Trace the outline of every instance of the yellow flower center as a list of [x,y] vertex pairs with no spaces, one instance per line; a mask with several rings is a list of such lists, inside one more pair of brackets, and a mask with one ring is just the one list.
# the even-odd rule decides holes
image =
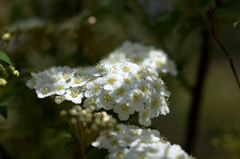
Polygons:
[[114,78],[110,78],[109,80],[108,78],[108,84],[113,85],[116,80]]
[[83,81],[79,79],[75,79],[74,82],[74,84],[79,84]]
[[62,85],[57,85],[56,88],[59,92],[60,91],[64,89],[64,86]]
[[124,81],[125,83],[130,84],[131,83],[131,79],[125,78]]
[[140,133],[136,131],[134,131],[133,134],[135,136],[140,136]]
[[147,87],[143,85],[143,86],[140,87],[140,90],[144,93],[146,93],[148,89]]
[[100,88],[99,84],[95,84],[93,87],[93,89],[96,93]]
[[118,159],[122,159],[123,158],[123,154],[121,152],[117,154],[116,157]]
[[124,95],[125,91],[125,89],[121,87],[122,88],[117,89],[117,95]]
[[99,71],[100,72],[101,72],[105,71],[105,67],[101,65],[98,65],[94,67]]
[[149,113],[148,112],[144,112],[142,115],[142,117],[145,121],[148,117]]
[[153,100],[151,103],[152,107],[155,108],[158,106],[158,100]]
[[118,141],[119,140],[114,139],[112,140],[111,140],[110,144],[112,145],[110,146],[114,146],[117,145]]
[[95,100],[96,99],[91,99],[90,102],[91,105],[94,106],[96,105]]
[[125,66],[122,68],[123,72],[125,72],[125,73],[130,71],[130,68]]
[[55,98],[58,100],[62,100],[62,98],[63,97],[59,96]]
[[105,102],[107,102],[111,101],[111,96],[108,94],[107,94],[103,97]]
[[125,104],[124,103],[121,107],[122,111],[128,111],[129,107]]
[[162,67],[163,63],[160,61],[156,61],[155,64],[157,67]]
[[133,101],[137,102],[140,101],[140,95],[138,94],[134,94],[133,97]]
[[130,143],[132,140],[130,138],[126,137],[125,136],[124,140],[126,143]]
[[45,87],[42,91],[43,94],[45,95],[50,92],[49,88],[47,87]]
[[71,97],[76,98],[78,95],[78,93],[74,92],[73,90],[70,95]]

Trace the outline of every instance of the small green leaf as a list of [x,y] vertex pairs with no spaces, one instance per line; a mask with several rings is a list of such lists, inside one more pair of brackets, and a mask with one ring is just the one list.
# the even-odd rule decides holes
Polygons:
[[64,133],[64,134],[59,135],[63,138],[71,139],[72,138],[72,134],[68,133]]
[[237,21],[233,23],[233,28],[236,28],[237,26],[240,22],[240,18],[239,17]]
[[7,116],[7,107],[5,106],[0,106],[0,113],[6,120]]
[[0,60],[2,60],[13,66],[15,66],[13,62],[8,56],[8,55],[0,51]]
[[64,148],[64,149],[67,154],[78,144],[79,144],[79,141],[73,141],[65,143]]
[[100,159],[104,159],[108,152],[106,149],[95,149],[91,151],[87,154],[86,158],[89,159],[94,159],[99,158]]

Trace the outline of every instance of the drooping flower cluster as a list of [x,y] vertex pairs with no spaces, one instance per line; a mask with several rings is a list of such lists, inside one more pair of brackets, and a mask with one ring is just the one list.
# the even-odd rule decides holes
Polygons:
[[[98,136],[98,132],[102,129],[113,128],[116,126],[117,122],[111,115],[109,115],[104,111],[98,112],[94,112],[95,110],[96,109],[92,106],[89,107],[85,109],[82,109],[82,107],[78,105],[76,105],[68,111],[63,110],[60,112],[61,116],[65,117],[71,126],[73,132],[76,132],[75,135],[81,139],[82,142],[83,138],[87,138],[87,136],[91,134],[92,135],[91,138],[95,138],[92,136]],[[93,141],[87,141],[91,143]],[[77,132],[80,131],[83,133],[81,133]]]
[[101,61],[99,62],[101,63],[112,62],[116,62],[123,59],[127,59],[127,58],[131,60],[135,63],[141,64],[145,66],[151,67],[157,74],[165,73],[169,73],[174,76],[176,76],[178,72],[177,73],[175,62],[170,59],[169,59],[167,54],[162,50],[161,49],[157,49],[153,46],[148,46],[138,43],[134,43],[129,41],[125,41],[120,47],[111,52],[109,56]]
[[103,131],[99,138],[91,144],[95,147],[107,149],[109,153],[109,159],[131,159],[135,158],[148,159],[171,159],[175,158],[182,159],[190,159],[186,152],[183,151],[179,145],[172,145],[168,142],[163,140],[160,136],[159,131],[155,130],[146,129],[142,129],[136,126],[119,124],[117,129],[112,129]]
[[118,114],[119,119],[125,121],[129,119],[129,115],[131,115],[135,112],[139,112],[139,123],[148,127],[151,123],[151,118],[157,117],[161,114],[167,114],[169,111],[167,100],[170,94],[165,88],[164,82],[159,78],[156,75],[149,67],[144,66],[140,66],[127,60],[122,60],[115,63],[107,63],[96,65],[95,67],[77,68],[71,69],[68,67],[53,67],[40,73],[32,73],[33,78],[27,82],[27,86],[36,89],[39,98],[43,98],[49,96],[55,96],[55,102],[58,104],[65,100],[71,101],[76,104],[81,104],[86,108],[90,106],[95,106],[96,111],[102,108],[106,110],[112,110]]

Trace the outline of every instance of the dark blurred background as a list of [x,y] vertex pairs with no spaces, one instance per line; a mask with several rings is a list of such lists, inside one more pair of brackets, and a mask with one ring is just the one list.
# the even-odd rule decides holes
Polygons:
[[[11,36],[10,40],[0,40],[0,51],[7,53],[13,60],[20,75],[17,79],[8,82],[8,84],[0,94],[0,98],[9,93],[9,98],[2,104],[7,106],[7,116],[0,116],[0,147],[13,158],[26,159],[78,158],[76,153],[73,149],[67,154],[63,146],[71,140],[63,128],[65,124],[63,119],[59,116],[60,108],[50,98],[38,99],[35,92],[25,86],[27,80],[31,78],[30,72],[37,72],[53,66],[66,66],[74,67],[92,65],[121,45],[124,40],[129,40],[161,48],[176,62],[179,73],[177,77],[165,74],[163,78],[166,83],[171,94],[170,101],[170,114],[154,119],[153,126],[173,144],[180,144],[184,149],[186,144],[186,135],[189,111],[193,99],[196,95],[193,90],[198,84],[199,67],[206,66],[200,106],[197,134],[192,153],[194,157],[208,159],[216,158],[221,159],[240,159],[240,95],[238,87],[227,58],[222,50],[208,31],[211,27],[208,14],[209,8],[206,0],[81,0],[0,0],[0,36],[9,33]],[[240,72],[240,56],[239,51],[240,25],[233,29],[233,24],[240,16],[240,0],[212,0],[215,32],[228,51],[232,55],[238,75]],[[200,62],[201,57],[207,49],[206,61]]]

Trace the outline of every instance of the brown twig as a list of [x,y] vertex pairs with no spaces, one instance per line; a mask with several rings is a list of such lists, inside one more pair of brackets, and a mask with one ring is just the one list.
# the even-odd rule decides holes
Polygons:
[[240,82],[236,71],[233,63],[233,59],[232,58],[223,45],[218,38],[214,32],[213,16],[212,15],[212,4],[208,1],[210,0],[207,0],[210,10],[209,12],[210,16],[211,24],[211,29],[209,30],[211,34],[215,39],[220,46],[223,50],[227,57],[230,63],[231,68],[233,72],[239,88],[240,90]]
[[203,41],[201,52],[201,56],[199,60],[198,70],[196,73],[196,83],[193,89],[192,90],[193,97],[191,103],[190,109],[188,114],[189,114],[187,122],[186,143],[185,151],[189,153],[190,154],[194,154],[195,144],[197,140],[198,130],[200,117],[200,113],[201,105],[203,101],[203,96],[204,86],[205,84],[210,63],[210,56],[211,50],[210,52],[209,38],[210,36],[207,29],[203,29],[201,33],[202,37],[202,43]]

